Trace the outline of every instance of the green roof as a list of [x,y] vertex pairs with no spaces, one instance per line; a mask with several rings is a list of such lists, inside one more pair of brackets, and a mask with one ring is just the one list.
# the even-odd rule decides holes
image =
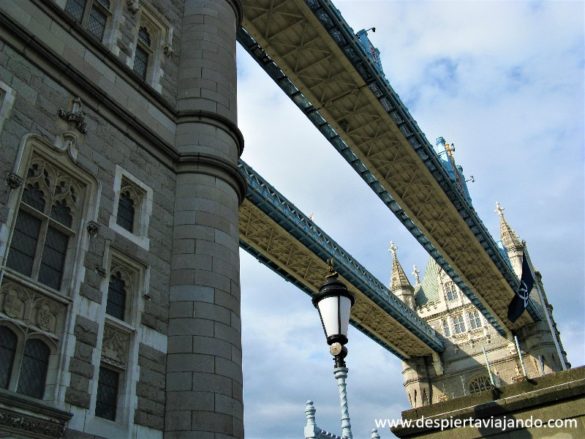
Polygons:
[[441,296],[441,290],[439,280],[440,267],[433,258],[429,258],[429,262],[427,264],[422,282],[416,286],[414,294],[415,294],[415,302],[417,306],[422,306],[430,303],[434,303],[438,302]]

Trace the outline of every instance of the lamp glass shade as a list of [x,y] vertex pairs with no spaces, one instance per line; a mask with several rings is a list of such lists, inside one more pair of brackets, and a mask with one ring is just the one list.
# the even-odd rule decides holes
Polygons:
[[335,342],[346,343],[352,303],[350,297],[341,295],[325,297],[318,302],[317,305],[320,315],[325,333],[329,344]]

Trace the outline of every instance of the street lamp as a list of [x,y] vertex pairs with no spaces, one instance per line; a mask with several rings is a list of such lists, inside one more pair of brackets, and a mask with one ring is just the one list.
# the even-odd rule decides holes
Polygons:
[[329,260],[329,274],[318,293],[314,295],[312,300],[314,305],[318,310],[327,341],[330,346],[330,352],[334,357],[335,362],[334,375],[337,382],[340,398],[342,439],[352,439],[351,429],[347,398],[346,381],[348,371],[344,360],[347,355],[347,349],[345,345],[348,341],[347,337],[351,308],[356,300],[348,290],[344,283],[338,279],[338,273],[334,271],[333,260]]

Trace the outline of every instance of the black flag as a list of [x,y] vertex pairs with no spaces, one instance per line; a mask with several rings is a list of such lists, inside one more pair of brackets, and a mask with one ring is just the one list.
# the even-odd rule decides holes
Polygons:
[[508,319],[512,322],[516,321],[527,307],[528,306],[530,293],[533,287],[534,279],[525,254],[523,254],[522,274],[520,284],[515,296],[510,303],[508,309]]

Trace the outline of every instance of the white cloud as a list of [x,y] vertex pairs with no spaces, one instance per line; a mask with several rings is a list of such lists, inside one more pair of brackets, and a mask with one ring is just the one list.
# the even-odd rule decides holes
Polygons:
[[[585,363],[583,316],[585,311],[584,290],[584,111],[583,2],[410,2],[346,0],[335,3],[355,30],[376,25],[372,40],[379,48],[388,78],[430,140],[440,135],[457,144],[456,156],[466,173],[477,178],[470,188],[476,210],[494,236],[498,233],[495,200],[503,202],[510,225],[528,242],[532,260],[541,272],[573,367]],[[390,258],[386,248],[391,239],[398,244],[401,261],[408,273],[413,263],[424,269],[427,254],[347,164],[258,66],[241,49],[239,55],[239,124],[247,141],[243,159],[307,214],[314,213],[316,222],[385,284],[390,275]],[[334,379],[318,317],[308,297],[246,255],[242,257],[242,279],[246,436],[255,439],[300,437],[304,423],[304,402],[310,398],[316,402],[318,424],[337,432],[338,404]],[[398,418],[407,405],[398,360],[354,329],[351,334],[348,359],[350,408],[355,437],[366,437],[376,416]],[[382,432],[383,439],[392,436],[389,432]]]

